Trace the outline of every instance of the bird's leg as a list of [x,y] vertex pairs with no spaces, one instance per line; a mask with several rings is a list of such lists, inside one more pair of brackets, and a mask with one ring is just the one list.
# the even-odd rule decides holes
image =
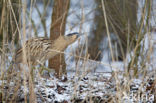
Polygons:
[[52,69],[50,69],[42,65],[41,64],[40,70],[41,68],[40,73],[41,75],[43,73],[43,69],[44,70],[48,71],[48,73],[54,72],[52,73],[56,72]]
[[36,61],[42,66],[38,69],[40,69],[39,73],[42,74],[43,74],[43,70],[49,71],[48,72],[48,73],[53,72],[53,73],[56,72],[52,69],[47,68],[43,65],[44,64],[39,61]]
[[32,67],[33,70],[37,68],[36,67]]
[[[46,71],[48,71],[48,73],[52,73],[50,72],[54,73],[55,71],[52,69],[50,69],[42,65],[40,65],[42,66],[37,69],[39,69],[39,73],[42,74],[43,74],[44,69]],[[33,78],[33,72],[36,68],[37,67],[32,67],[31,75]]]

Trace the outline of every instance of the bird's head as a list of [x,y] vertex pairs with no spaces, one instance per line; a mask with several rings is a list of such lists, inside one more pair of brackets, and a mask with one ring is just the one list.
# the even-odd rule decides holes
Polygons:
[[79,38],[80,34],[76,32],[72,33],[71,33],[64,36],[65,40],[67,40],[69,44],[73,43],[74,42]]
[[55,40],[53,45],[52,46],[56,48],[52,48],[52,50],[57,49],[55,50],[63,51],[71,44],[73,43],[79,38],[80,34],[76,32],[72,33],[66,35],[62,35]]

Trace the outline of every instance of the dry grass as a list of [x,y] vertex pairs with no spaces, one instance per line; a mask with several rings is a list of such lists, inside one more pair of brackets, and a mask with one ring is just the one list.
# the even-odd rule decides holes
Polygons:
[[[23,94],[25,103],[29,101],[33,103],[37,102],[37,97],[35,92],[35,88],[37,84],[34,82],[36,79],[43,78],[44,75],[42,75],[37,72],[35,72],[32,76],[30,72],[32,68],[29,62],[25,65],[13,65],[10,59],[14,55],[15,51],[15,46],[14,42],[15,38],[15,34],[18,33],[19,37],[19,42],[20,40],[23,45],[27,38],[32,36],[30,31],[30,34],[26,34],[27,24],[28,26],[26,17],[28,17],[30,27],[27,28],[30,29],[33,27],[33,31],[37,37],[37,30],[39,25],[35,25],[34,21],[32,17],[32,9],[35,7],[40,17],[41,23],[44,29],[45,36],[47,36],[46,19],[43,19],[46,14],[46,10],[50,1],[46,3],[43,13],[40,12],[38,6],[35,1],[31,1],[30,11],[28,13],[27,9],[26,0],[23,1],[20,5],[22,13],[22,18],[20,18],[20,23],[16,18],[16,14],[13,8],[14,5],[11,2],[11,0],[7,0],[3,6],[1,20],[0,35],[4,34],[3,35],[3,44],[0,49],[0,71],[1,77],[0,81],[1,85],[0,94],[0,101],[7,102],[17,102],[17,100],[21,100],[18,97]],[[124,71],[112,71],[111,76],[107,82],[114,82],[116,87],[116,92],[111,94],[104,94],[110,96],[112,101],[121,103],[120,102],[124,101],[122,97],[126,95],[129,97],[131,93],[130,88],[136,77],[143,81],[140,86],[138,91],[137,91],[140,96],[142,92],[141,88],[145,86],[152,75],[156,82],[155,72],[156,67],[153,67],[153,70],[151,71],[148,70],[150,65],[145,65],[151,63],[151,55],[153,51],[153,46],[150,46],[146,59],[144,56],[144,53],[141,46],[141,41],[145,39],[143,38],[148,31],[150,36],[151,33],[150,19],[152,17],[151,12],[152,9],[151,2],[147,0],[145,0],[145,3],[142,9],[141,19],[138,24],[140,24],[139,27],[136,41],[137,41],[135,46],[132,51],[131,48],[127,48],[128,52],[131,53],[131,60],[129,61],[125,59],[124,61]],[[87,50],[88,45],[87,43],[88,39],[87,37],[88,33],[85,33],[85,40],[84,44],[79,44],[81,45],[79,49],[75,54],[71,53],[71,54],[64,52],[56,51],[62,53],[63,53],[69,56],[67,59],[68,62],[72,57],[75,57],[77,62],[75,68],[75,77],[73,80],[79,79],[77,82],[81,82],[81,81],[85,76],[93,71],[98,65],[107,66],[117,69],[114,65],[114,67],[110,64],[89,59],[88,48]],[[114,63],[116,57],[113,54],[113,52],[110,33],[109,31],[108,18],[106,17],[107,13],[105,10],[105,1],[101,0],[101,4],[103,11],[104,19],[106,27],[106,31],[107,33],[111,57]],[[81,12],[81,16],[79,22],[70,28],[80,27],[79,32],[82,33],[84,28],[84,23],[91,20],[86,20],[84,12],[85,6],[84,8],[83,0],[81,0],[80,6]],[[10,13],[11,17],[15,22],[16,29],[12,36],[12,43],[8,42],[8,35],[5,35],[9,32],[7,23],[10,19],[8,18]],[[75,89],[73,94],[74,99],[77,95],[77,89],[79,87],[75,82],[74,87]],[[94,67],[88,67],[89,62],[95,63]],[[127,46],[130,47],[131,45],[129,38],[127,41]],[[90,95],[90,98],[86,97],[85,99],[80,102],[88,101],[86,100],[92,99]],[[23,49],[25,61],[26,63],[26,54],[24,49]],[[149,89],[150,90],[156,89],[152,85]],[[70,15],[74,14],[75,11],[72,11]],[[91,102],[95,102],[95,100],[90,100]],[[155,86],[155,83],[151,84]],[[68,23],[69,25],[73,23]],[[105,87],[107,85],[102,85]],[[85,52],[83,56],[84,50]],[[32,79],[34,76],[34,80]],[[94,7],[93,12],[95,8]],[[146,92],[148,91],[143,91]]]

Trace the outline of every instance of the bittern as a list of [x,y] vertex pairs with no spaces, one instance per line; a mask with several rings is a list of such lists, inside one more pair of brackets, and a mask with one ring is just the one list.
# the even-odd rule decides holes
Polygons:
[[33,38],[29,40],[27,40],[23,47],[25,48],[21,48],[18,50],[17,51],[15,55],[15,63],[22,63],[24,59],[23,52],[25,50],[26,57],[27,59],[25,60],[30,61],[30,63],[34,66],[40,63],[42,64],[43,63],[47,60],[54,57],[55,55],[59,54],[59,53],[64,51],[67,47],[69,45],[76,41],[80,35],[78,34],[80,33],[74,32],[76,33],[71,33],[67,35],[63,35],[59,36],[56,40],[50,40],[49,38],[41,37]]

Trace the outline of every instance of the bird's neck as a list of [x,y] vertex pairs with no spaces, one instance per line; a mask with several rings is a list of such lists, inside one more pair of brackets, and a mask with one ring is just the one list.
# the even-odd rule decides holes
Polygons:
[[65,50],[68,45],[68,41],[66,40],[65,39],[63,36],[59,36],[61,37],[58,37],[54,43],[54,45],[56,48],[56,50],[60,50],[61,51]]

